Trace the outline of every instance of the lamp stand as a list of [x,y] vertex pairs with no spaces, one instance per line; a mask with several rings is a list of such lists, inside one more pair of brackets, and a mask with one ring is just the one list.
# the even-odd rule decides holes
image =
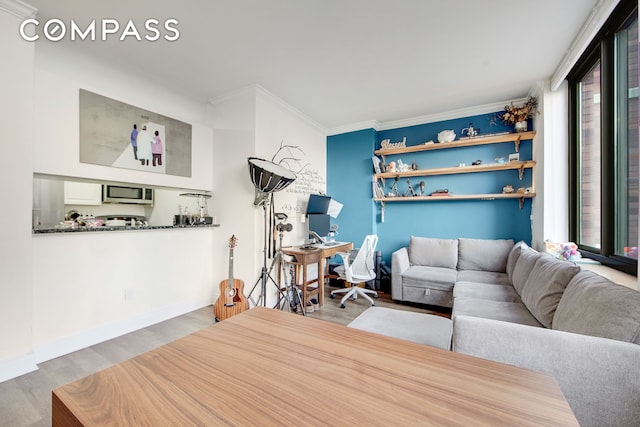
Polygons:
[[[255,306],[261,305],[266,307],[267,285],[269,281],[276,287],[280,295],[278,301],[273,308],[277,308],[283,299],[287,301],[290,311],[294,304],[288,295],[292,295],[294,300],[302,301],[299,289],[292,283],[290,283],[291,289],[282,290],[279,282],[272,277],[271,273],[276,265],[280,267],[283,263],[283,255],[281,249],[283,236],[284,232],[280,231],[279,238],[279,246],[269,268],[267,268],[267,246],[268,232],[267,209],[270,203],[268,199],[262,203],[264,218],[264,233],[263,256],[263,265],[259,276],[249,293],[249,298]],[[258,285],[260,285],[260,293],[256,301],[253,300],[252,295]],[[303,316],[306,315],[304,304],[301,304]],[[279,274],[278,279],[281,279]]]

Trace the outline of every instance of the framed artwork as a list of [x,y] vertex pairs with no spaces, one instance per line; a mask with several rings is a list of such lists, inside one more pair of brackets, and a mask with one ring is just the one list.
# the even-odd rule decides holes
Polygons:
[[84,90],[80,88],[79,98],[80,162],[85,163],[187,177],[191,177],[192,133],[192,125],[187,123]]

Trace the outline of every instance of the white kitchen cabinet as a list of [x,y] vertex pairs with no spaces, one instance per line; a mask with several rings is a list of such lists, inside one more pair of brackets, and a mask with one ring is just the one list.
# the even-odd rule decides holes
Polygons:
[[100,184],[64,181],[64,205],[102,205],[102,185]]

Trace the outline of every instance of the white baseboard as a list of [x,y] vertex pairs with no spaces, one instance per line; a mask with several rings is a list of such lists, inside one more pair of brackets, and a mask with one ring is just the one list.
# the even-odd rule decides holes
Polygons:
[[190,301],[173,306],[138,315],[131,318],[104,325],[94,328],[50,342],[34,346],[35,363],[41,363],[91,346],[178,316],[179,316],[212,304],[210,300],[199,300],[197,301]]
[[37,370],[38,370],[34,353],[30,353],[21,356],[6,360],[0,362],[0,383]]

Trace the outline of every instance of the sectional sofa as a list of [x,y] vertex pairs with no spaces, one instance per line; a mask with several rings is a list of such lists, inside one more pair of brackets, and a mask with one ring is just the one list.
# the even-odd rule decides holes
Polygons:
[[[581,426],[637,426],[640,419],[640,292],[614,283],[590,271],[583,271],[571,262],[559,260],[548,254],[535,251],[522,242],[516,244],[509,240],[457,239],[453,240],[412,237],[408,246],[392,254],[392,299],[451,307],[453,324],[452,350],[458,352],[551,374],[555,377]],[[407,317],[406,327],[412,327]]]

